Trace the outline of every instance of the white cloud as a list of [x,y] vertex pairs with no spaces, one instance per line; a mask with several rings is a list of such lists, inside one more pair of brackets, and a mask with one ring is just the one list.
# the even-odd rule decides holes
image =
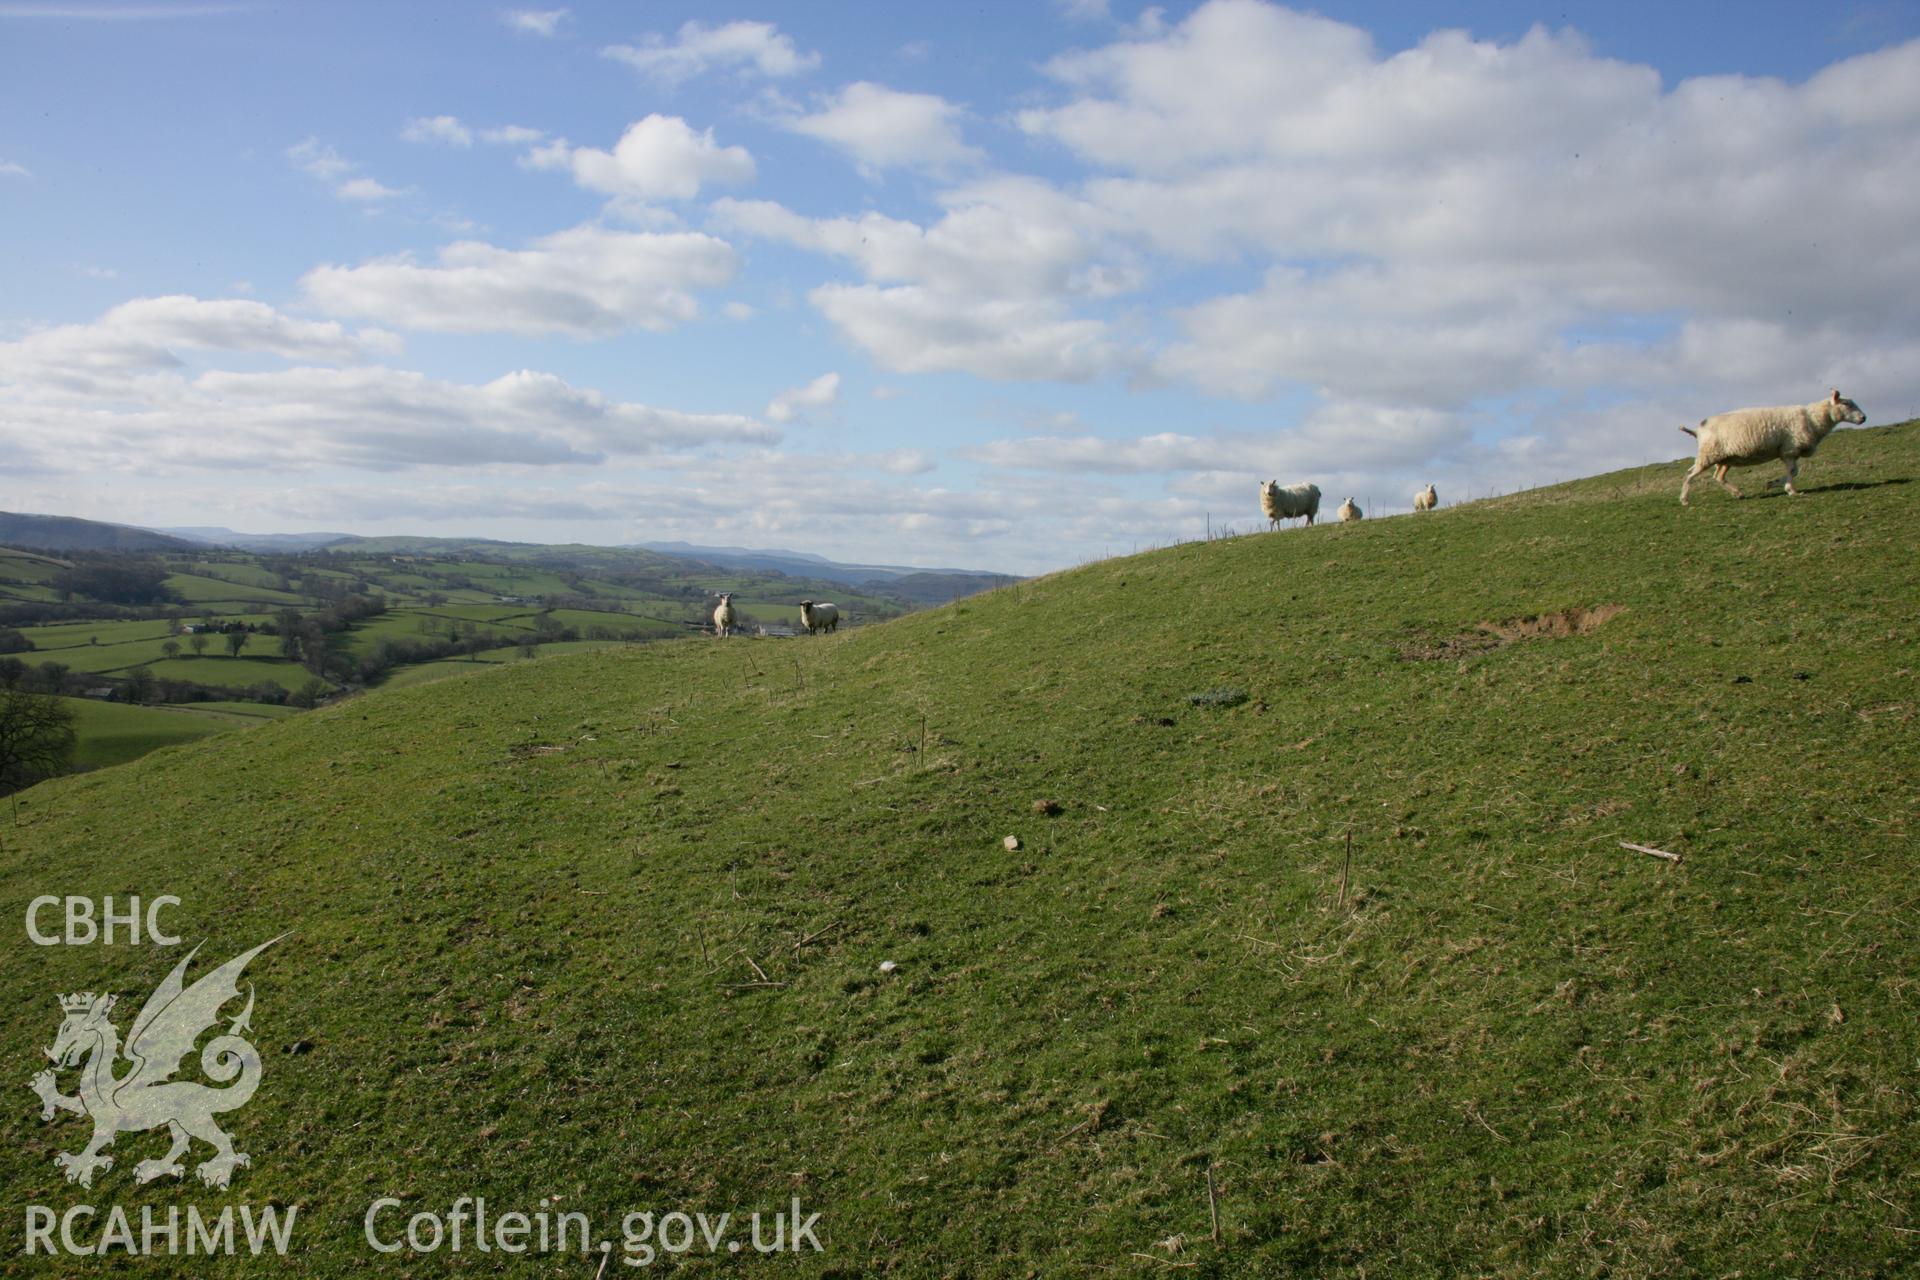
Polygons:
[[285,155],[297,167],[321,180],[330,182],[349,172],[354,167],[330,145],[323,144],[316,138],[312,136],[288,148]]
[[1112,20],[1108,0],[1054,0],[1054,7],[1066,20],[1076,22],[1102,22]]
[[51,383],[37,377],[0,384],[0,441],[24,458],[60,468],[83,456],[93,468],[146,475],[241,469],[290,471],[335,467],[366,471],[513,466],[600,466],[613,459],[777,442],[778,431],[744,415],[691,413],[610,399],[597,391],[576,387],[551,374],[521,370],[475,386],[391,368],[298,366],[275,371],[211,369],[190,377],[177,370],[149,374],[140,382],[136,408],[111,388],[77,394],[72,383]]
[[1123,474],[1214,470],[1246,465],[1246,447],[1219,437],[1199,437],[1178,433],[1162,433],[1128,440],[1093,436],[1040,436],[996,441],[961,451],[962,456],[990,465],[1015,469]]
[[29,170],[15,162],[0,160],[0,177],[28,178],[32,176]]
[[337,322],[300,320],[259,302],[174,295],[133,300],[114,307],[91,323],[66,325],[35,332],[15,342],[0,343],[0,378],[21,386],[102,395],[126,389],[140,375],[183,369],[182,352],[246,352],[306,361],[353,362],[400,349],[396,335],[371,328],[352,333]]
[[376,202],[393,198],[403,193],[396,189],[390,188],[370,177],[355,177],[340,183],[335,190],[336,196],[344,200],[360,202]]
[[679,117],[653,114],[629,126],[612,151],[570,147],[563,138],[529,152],[525,162],[531,167],[569,170],[578,185],[614,196],[647,201],[695,198],[705,184],[735,185],[753,180],[755,168],[751,155],[739,146],[717,146],[711,130],[696,131]]
[[466,148],[473,144],[473,133],[455,117],[449,114],[431,117],[419,117],[408,120],[400,135],[404,141],[419,143],[437,143]]
[[513,30],[545,38],[552,38],[556,35],[559,25],[570,16],[570,10],[566,8],[548,10],[507,10],[502,15],[502,21]]
[[333,314],[372,316],[401,327],[463,333],[492,332],[600,336],[636,328],[663,332],[699,313],[693,291],[727,284],[737,267],[734,253],[724,241],[705,234],[620,232],[588,225],[544,236],[525,250],[508,250],[478,241],[460,241],[442,248],[434,265],[419,264],[406,255],[375,260],[356,267],[329,265],[314,268],[301,281],[308,299]]
[[1057,306],[1043,301],[956,297],[918,286],[822,285],[808,297],[844,335],[889,370],[906,373],[965,372],[993,380],[1086,382],[1124,365],[1127,356],[1099,321],[1073,318]]
[[841,378],[838,372],[829,372],[819,376],[803,386],[782,391],[767,405],[766,416],[774,422],[784,424],[804,415],[807,410],[832,408],[838,401]]
[[405,193],[365,176],[349,177],[358,167],[339,153],[335,148],[311,136],[288,148],[285,154],[292,164],[330,187],[336,198],[359,203],[371,203],[392,198]]
[[[1779,351],[1799,373],[1830,366],[1851,341],[1861,368],[1893,369],[1920,276],[1920,246],[1905,229],[1920,189],[1920,84],[1920,41],[1833,65],[1802,85],[1732,75],[1666,85],[1652,68],[1596,57],[1577,34],[1535,30],[1505,45],[1440,30],[1406,51],[1384,56],[1358,27],[1249,0],[1212,0],[1184,19],[1047,65],[1065,100],[1018,113],[1030,136],[1061,145],[1094,170],[1076,194],[1104,235],[1172,265],[1253,264],[1260,283],[1173,311],[1181,332],[1153,366],[1212,393],[1256,397],[1287,387],[1315,388],[1330,400],[1443,411],[1532,388],[1545,402],[1685,374],[1704,399],[1728,382],[1683,349],[1689,325],[1785,324]],[[1731,363],[1766,385],[1765,362],[1727,353]],[[1864,82],[1903,86],[1886,94],[1861,93]]]
[[1074,313],[1075,301],[1108,299],[1138,282],[1127,254],[1106,255],[1104,220],[1098,211],[1035,180],[997,177],[941,194],[947,212],[929,227],[871,212],[856,218],[808,219],[771,202],[720,200],[713,207],[720,224],[847,260],[868,279],[864,284],[828,283],[813,290],[808,297],[850,341],[896,372],[963,371],[998,380],[1085,381],[1139,363],[1104,320]]
[[963,142],[958,125],[960,109],[936,95],[902,92],[869,82],[855,82],[829,98],[813,114],[788,116],[778,121],[783,128],[830,143],[848,153],[867,172],[899,167],[923,168],[937,172],[983,162],[985,154]]
[[618,45],[604,48],[604,55],[624,63],[659,83],[673,85],[715,69],[751,70],[769,78],[786,78],[809,71],[820,65],[818,53],[800,53],[789,38],[768,22],[736,21],[712,28],[696,20],[683,24],[672,43],[658,35],[649,35],[641,45]]
[[478,135],[481,141],[491,144],[514,146],[529,145],[541,142],[547,135],[543,130],[517,125],[508,125],[481,129]]

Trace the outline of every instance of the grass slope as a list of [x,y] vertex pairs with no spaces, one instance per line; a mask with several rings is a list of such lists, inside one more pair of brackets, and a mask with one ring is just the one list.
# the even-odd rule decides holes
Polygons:
[[[226,1120],[254,1161],[227,1194],[130,1182],[161,1138],[123,1136],[118,1167],[87,1193],[63,1184],[52,1157],[85,1137],[76,1117],[46,1127],[18,1088],[0,1169],[16,1203],[299,1203],[302,1275],[359,1275],[373,1263],[358,1224],[376,1195],[444,1213],[460,1194],[528,1212],[553,1196],[605,1223],[630,1210],[818,1210],[825,1254],[749,1263],[755,1274],[882,1275],[1382,1275],[1896,1275],[1914,1256],[1920,948],[1912,840],[1920,789],[1915,723],[1920,561],[1911,550],[1920,428],[1839,432],[1805,470],[1807,496],[1677,501],[1677,463],[1429,515],[1196,544],[1093,565],[829,639],[668,643],[499,666],[466,679],[381,692],[249,732],[244,752],[204,742],[26,792],[0,862],[5,901],[49,893],[181,895],[173,921],[211,964],[293,929],[248,971],[266,1073],[259,1097]],[[0,954],[10,1005],[0,1055],[24,1079],[57,1025],[56,991],[113,988],[137,1005],[179,957],[152,949],[15,945]],[[1491,647],[1477,624],[1609,603],[1623,609],[1592,633]],[[592,1258],[523,1263],[465,1253],[462,1273],[591,1274]],[[246,1262],[144,1261],[147,1274],[248,1275]],[[1682,853],[1677,865],[1619,848],[1625,839]],[[1208,1167],[1218,1190],[1220,1243],[1209,1240]],[[383,1267],[439,1275],[448,1255]],[[734,1273],[694,1255],[689,1274]]]
[[125,763],[165,746],[176,745],[265,721],[263,717],[243,717],[197,709],[138,706],[72,698],[62,700],[74,710],[78,747],[74,764],[80,769],[94,769]]

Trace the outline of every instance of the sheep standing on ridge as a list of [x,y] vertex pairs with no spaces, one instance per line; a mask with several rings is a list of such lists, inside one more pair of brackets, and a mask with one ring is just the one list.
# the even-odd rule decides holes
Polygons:
[[1363,518],[1363,513],[1350,495],[1344,502],[1338,510],[1338,518],[1343,523],[1356,522]]
[[1726,480],[1727,469],[1779,459],[1785,466],[1784,486],[1790,496],[1798,493],[1794,486],[1799,459],[1813,454],[1821,441],[1841,422],[1859,425],[1867,420],[1858,405],[1833,389],[1830,398],[1810,404],[1736,410],[1702,420],[1697,429],[1683,425],[1678,429],[1698,439],[1698,457],[1683,481],[1680,497],[1681,505],[1688,505],[1688,491],[1694,479],[1711,467],[1717,483],[1738,498],[1741,491]]
[[835,604],[827,602],[817,603],[809,599],[799,602],[802,623],[810,635],[822,631],[833,632],[838,628],[839,612]]
[[1270,480],[1261,484],[1261,504],[1263,512],[1269,521],[1270,530],[1276,527],[1280,521],[1304,516],[1308,526],[1312,525],[1318,509],[1321,492],[1315,484],[1305,483],[1283,487],[1278,485],[1277,480]]
[[1417,492],[1414,501],[1414,508],[1416,512],[1423,512],[1430,511],[1436,508],[1438,502],[1436,488],[1430,483],[1422,490]]
[[732,634],[736,627],[736,613],[731,603],[732,593],[720,593],[719,602],[712,615],[715,634],[719,637],[726,637]]

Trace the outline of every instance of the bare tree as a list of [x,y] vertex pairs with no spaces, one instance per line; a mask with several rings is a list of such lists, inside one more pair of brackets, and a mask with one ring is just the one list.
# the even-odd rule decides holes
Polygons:
[[250,633],[240,630],[235,630],[226,634],[226,646],[230,655],[237,658],[251,639]]
[[71,762],[76,743],[73,711],[60,699],[51,695],[15,690],[0,691],[0,794],[11,793],[63,772]]

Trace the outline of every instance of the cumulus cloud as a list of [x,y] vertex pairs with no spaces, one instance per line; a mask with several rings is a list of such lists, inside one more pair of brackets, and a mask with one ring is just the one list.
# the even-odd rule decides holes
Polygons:
[[570,16],[570,11],[567,7],[549,10],[535,10],[531,9],[507,10],[502,15],[502,21],[510,28],[518,32],[545,38],[553,38],[557,33],[560,24]]
[[791,114],[778,121],[785,129],[824,141],[848,153],[864,171],[875,173],[889,168],[912,167],[940,172],[984,161],[984,153],[964,143],[959,128],[960,108],[935,95],[897,91],[871,82],[855,82],[827,98],[810,114]]
[[683,24],[672,42],[657,34],[648,36],[640,45],[617,45],[604,48],[602,54],[627,65],[656,81],[671,87],[713,69],[750,71],[769,78],[787,78],[807,72],[820,65],[819,54],[799,52],[792,41],[769,22],[737,21],[710,27],[696,20]]
[[397,337],[377,328],[352,332],[333,321],[310,321],[291,317],[259,302],[174,295],[133,300],[114,307],[93,322],[49,328],[0,345],[0,377],[17,386],[103,395],[124,390],[135,376],[184,368],[181,352],[247,352],[308,361],[353,362],[399,350]]
[[725,285],[735,273],[736,257],[727,243],[707,234],[623,232],[587,225],[548,235],[519,251],[463,240],[443,247],[430,266],[405,255],[374,260],[358,266],[324,265],[309,272],[300,282],[309,300],[332,314],[370,316],[399,327],[461,333],[565,334],[584,338],[635,329],[665,331],[698,314],[697,290]]
[[473,134],[458,118],[450,115],[442,115],[431,117],[418,117],[409,120],[402,129],[401,136],[403,140],[418,143],[439,143],[463,148],[470,147],[473,142]]
[[344,200],[366,203],[383,201],[402,194],[400,190],[388,187],[372,178],[363,176],[349,179],[339,184],[335,189],[335,195]]
[[778,432],[745,415],[692,413],[614,400],[546,373],[523,370],[475,386],[382,366],[326,367],[304,365],[273,371],[210,369],[191,377],[177,371],[151,375],[141,382],[137,409],[116,395],[73,396],[69,388],[30,381],[0,384],[0,439],[23,456],[62,466],[81,455],[102,469],[154,474],[237,469],[306,470],[326,467],[373,471],[430,468],[597,466],[616,458],[778,441]]
[[28,178],[32,176],[29,170],[15,162],[0,159],[0,178],[10,177],[15,178]]
[[777,423],[787,423],[813,409],[831,409],[838,401],[841,378],[838,372],[829,372],[819,376],[803,386],[781,391],[768,405],[765,416]]
[[1390,57],[1354,26],[1249,0],[1211,0],[1178,25],[1055,59],[1047,68],[1066,100],[1019,112],[1020,127],[1075,154],[1095,171],[1079,193],[1123,237],[1175,262],[1266,262],[1257,287],[1192,303],[1175,314],[1183,335],[1156,358],[1155,369],[1215,393],[1255,397],[1302,384],[1331,397],[1444,409],[1538,385],[1579,393],[1579,371],[1609,365],[1628,378],[1686,361],[1670,334],[1612,336],[1659,316],[1726,322],[1787,317],[1804,351],[1819,325],[1883,353],[1920,284],[1920,247],[1901,229],[1920,190],[1920,93],[1862,94],[1864,82],[1905,85],[1920,74],[1920,41],[1827,68],[1803,86],[1732,75],[1666,85],[1652,68],[1596,57],[1577,34],[1536,29],[1506,45],[1443,30]]
[[311,136],[288,148],[285,154],[293,165],[329,186],[336,198],[361,203],[378,202],[404,193],[366,176],[350,176],[359,167],[344,157],[333,147]]
[[1098,320],[1072,318],[1052,303],[1034,300],[956,297],[920,286],[829,285],[815,288],[808,297],[845,336],[890,370],[907,373],[966,372],[994,380],[1087,382],[1120,366],[1127,355]]
[[[326,467],[379,470],[425,467],[600,465],[612,459],[776,443],[779,431],[745,414],[690,412],[613,399],[545,372],[521,370],[475,385],[368,362],[398,350],[397,339],[381,330],[350,331],[335,321],[300,320],[253,301],[172,296],[140,299],[113,308],[92,322],[52,328],[0,345],[0,452],[51,473],[84,458],[89,467],[146,475],[201,470],[296,470]],[[282,368],[259,367],[267,356],[290,362]]]
[[630,125],[611,151],[585,147],[573,148],[563,138],[535,149],[525,159],[531,168],[568,170],[580,186],[614,196],[646,201],[692,199],[707,184],[735,185],[751,181],[756,173],[752,156],[742,147],[716,145],[711,129],[696,131],[679,117],[654,114]]
[[1104,217],[1097,210],[1036,180],[1001,176],[941,193],[945,214],[929,226],[872,212],[856,217],[809,219],[773,202],[721,200],[713,208],[720,224],[845,260],[865,277],[864,284],[828,283],[813,290],[808,298],[847,338],[892,371],[904,372],[963,371],[998,380],[1086,380],[1137,364],[1134,354],[1103,319],[1074,314],[1074,302],[1116,296],[1137,284],[1137,268],[1128,254],[1108,249]]
[[350,171],[353,166],[330,145],[323,144],[315,137],[311,136],[287,149],[286,156],[296,167],[323,181],[331,181]]
[[530,145],[538,143],[545,139],[546,133],[542,130],[525,126],[507,125],[481,129],[478,134],[480,140],[489,144],[515,146]]
[[1054,7],[1067,21],[1080,22],[1102,22],[1111,20],[1109,0],[1054,0]]

